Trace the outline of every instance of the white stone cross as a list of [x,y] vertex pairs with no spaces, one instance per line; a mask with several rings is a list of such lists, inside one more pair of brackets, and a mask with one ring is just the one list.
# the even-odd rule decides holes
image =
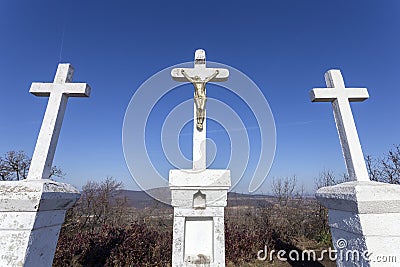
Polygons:
[[[210,80],[210,82],[222,82],[227,80],[229,75],[228,69],[218,68],[206,68],[206,60],[205,51],[201,49],[197,49],[195,53],[194,68],[176,68],[171,71],[171,76],[175,81],[184,82],[188,82],[188,79],[183,75],[182,70],[190,77],[194,77],[198,76],[201,80],[205,80],[213,75],[218,71],[218,73],[215,77]],[[202,130],[199,130],[196,126],[196,105],[194,105],[194,119],[193,142],[193,170],[202,170],[206,169],[206,120],[204,120]],[[205,118],[205,112],[204,115]]]
[[335,120],[348,173],[351,180],[358,181],[370,181],[359,139],[354,120],[349,102],[360,102],[370,98],[366,88],[346,88],[340,70],[330,70],[325,73],[325,79],[328,88],[315,88],[310,91],[310,97],[312,102],[332,102]]
[[67,103],[68,97],[88,97],[90,94],[90,86],[85,83],[71,83],[73,75],[74,69],[70,64],[59,64],[57,70],[53,83],[32,83],[30,90],[31,93],[37,96],[44,96],[49,97],[48,103],[33,155],[27,179],[47,179],[49,178],[58,139]]

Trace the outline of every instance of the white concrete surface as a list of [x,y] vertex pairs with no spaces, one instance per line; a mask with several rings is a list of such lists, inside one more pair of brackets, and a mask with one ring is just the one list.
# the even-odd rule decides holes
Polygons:
[[78,191],[68,184],[60,183],[45,179],[39,180],[28,180],[0,182],[0,266],[30,266],[34,267],[41,266],[51,266],[53,259],[60,229],[64,221],[65,213],[76,201],[80,195]]
[[201,218],[187,218],[185,226],[185,239],[184,250],[185,260],[189,263],[197,263],[210,264],[213,260],[213,219],[210,217],[205,217]]
[[[173,254],[172,262],[172,266],[225,266],[225,247],[224,224],[224,208],[227,203],[227,192],[231,185],[230,174],[230,170],[217,170],[207,169],[202,171],[186,170],[171,170],[170,175],[171,203],[174,208]],[[204,204],[200,205],[198,203],[204,200]],[[199,236],[205,237],[203,239],[195,238]],[[213,240],[208,244],[207,241]],[[212,235],[212,239],[208,238]]]
[[[400,262],[400,228],[398,227],[400,219],[400,185],[395,185],[382,183],[371,181],[355,181],[319,189],[316,194],[317,199],[325,206],[329,209],[329,224],[332,235],[333,244],[338,253],[337,266],[399,266]],[[396,262],[381,262],[386,256],[396,260]],[[359,259],[347,256],[355,251],[359,254]],[[372,253],[369,258],[361,256],[366,253]]]

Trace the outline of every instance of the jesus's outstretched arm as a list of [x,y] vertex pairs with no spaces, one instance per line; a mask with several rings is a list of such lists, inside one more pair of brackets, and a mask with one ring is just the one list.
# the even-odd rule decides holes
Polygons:
[[181,72],[184,77],[190,82],[192,83],[195,81],[189,76],[188,76],[186,72],[184,72],[186,71],[182,69]]
[[219,72],[217,69],[214,74],[204,80],[203,82],[206,83],[213,79],[214,78],[219,74]]

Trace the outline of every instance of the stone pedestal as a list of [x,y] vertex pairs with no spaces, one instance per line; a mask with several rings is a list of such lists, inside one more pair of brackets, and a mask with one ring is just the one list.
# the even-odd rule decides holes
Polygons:
[[[356,181],[339,184],[334,186],[321,188],[316,193],[316,197],[323,205],[329,209],[329,223],[334,247],[338,251],[337,256],[337,266],[398,266],[400,262],[400,185],[395,185],[369,181]],[[358,259],[351,255],[359,255]]]
[[61,183],[46,179],[36,180],[10,181],[0,182],[0,266],[52,266],[53,259],[61,226],[63,224],[66,210],[70,208],[80,196],[79,191],[67,184]]
[[225,248],[224,225],[224,208],[227,203],[227,193],[231,183],[229,170],[216,170],[208,169],[203,171],[183,170],[171,170],[169,176],[169,182],[171,191],[172,199],[171,203],[174,208],[173,243],[172,267],[189,266],[216,266],[220,267],[225,266]]

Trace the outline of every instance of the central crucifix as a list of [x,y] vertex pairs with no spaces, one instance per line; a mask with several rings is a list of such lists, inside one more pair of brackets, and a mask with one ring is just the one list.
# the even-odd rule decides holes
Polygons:
[[194,94],[194,100],[196,107],[196,113],[195,117],[197,122],[196,126],[199,131],[203,131],[203,123],[205,118],[206,92],[206,82],[222,82],[227,80],[230,72],[226,69],[206,68],[206,60],[205,51],[201,49],[197,49],[195,53],[194,68],[176,68],[172,70],[171,74],[174,80],[181,82],[185,82],[190,81],[194,86],[195,91]]
[[206,68],[205,50],[198,49],[195,53],[194,68],[176,68],[171,71],[171,75],[174,80],[181,82],[191,82],[194,86],[194,112],[193,135],[193,169],[170,169],[169,178],[169,187],[171,191],[171,204],[174,208],[173,242],[172,251],[172,266],[180,266],[184,267],[206,265],[212,267],[221,267],[225,265],[224,208],[227,204],[227,193],[231,185],[230,171],[225,169],[207,169],[206,160],[206,86],[207,82],[222,82],[227,80],[229,75],[228,69],[218,68]]
[[193,170],[204,170],[206,167],[206,149],[205,145],[206,139],[206,103],[207,99],[206,94],[206,82],[222,82],[227,81],[229,74],[228,69],[218,68],[206,68],[206,58],[205,51],[201,49],[195,50],[194,68],[174,68],[171,72],[171,76],[175,81],[184,82],[191,82],[194,86],[194,123],[193,146]]

